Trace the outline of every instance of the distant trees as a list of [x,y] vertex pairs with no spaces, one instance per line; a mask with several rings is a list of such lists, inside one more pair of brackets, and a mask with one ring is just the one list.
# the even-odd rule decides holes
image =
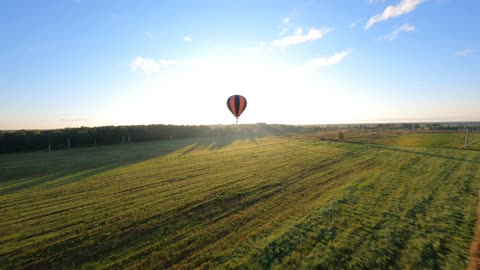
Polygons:
[[410,123],[402,123],[400,127],[403,129],[412,129],[414,128],[414,124]]
[[230,135],[242,133],[251,136],[259,136],[267,134],[280,134],[304,132],[311,131],[302,126],[284,125],[269,125],[262,123],[251,125],[227,125],[205,126],[163,125],[112,126],[70,128],[55,130],[30,130],[8,131],[0,131],[0,153],[8,153],[43,150],[44,151],[93,146],[98,145],[109,145],[126,143],[130,143],[163,140],[209,137]]
[[337,136],[337,137],[339,141],[343,141],[345,136],[343,132],[342,131],[338,131]]
[[377,124],[376,128],[379,129],[414,129],[425,128],[431,130],[461,130],[463,127],[462,123],[424,123],[421,125],[417,123],[391,123],[389,124]]

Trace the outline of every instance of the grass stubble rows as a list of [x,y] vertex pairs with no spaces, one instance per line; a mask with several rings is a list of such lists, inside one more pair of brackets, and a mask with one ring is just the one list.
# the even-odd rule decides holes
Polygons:
[[235,268],[264,269],[268,268],[367,269],[408,269],[429,268],[462,269],[466,267],[476,219],[477,194],[480,187],[480,153],[476,151],[420,147],[344,143],[287,137],[266,137],[247,140],[234,140],[221,144],[214,140],[180,140],[68,150],[49,153],[43,152],[0,155],[0,268],[10,269],[39,268],[140,268],[216,269]]

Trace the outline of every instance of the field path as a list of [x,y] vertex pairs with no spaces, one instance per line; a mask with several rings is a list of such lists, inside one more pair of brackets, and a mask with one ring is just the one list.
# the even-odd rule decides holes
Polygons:
[[470,253],[469,264],[467,269],[470,270],[475,270],[480,269],[480,191],[478,195],[477,212],[477,218],[475,230],[475,235],[470,248]]

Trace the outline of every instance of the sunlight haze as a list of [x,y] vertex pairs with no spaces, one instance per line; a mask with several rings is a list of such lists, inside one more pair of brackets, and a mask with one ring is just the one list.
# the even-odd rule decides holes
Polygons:
[[480,86],[479,29],[475,11],[480,10],[480,2],[472,0],[456,1],[443,0],[347,1],[300,1],[2,1],[0,7],[0,97],[0,129],[41,129],[86,126],[151,124],[230,124],[236,121],[226,107],[226,99],[233,94],[242,94],[248,99],[248,106],[238,123],[328,124],[337,123],[455,121],[478,121],[480,114]]

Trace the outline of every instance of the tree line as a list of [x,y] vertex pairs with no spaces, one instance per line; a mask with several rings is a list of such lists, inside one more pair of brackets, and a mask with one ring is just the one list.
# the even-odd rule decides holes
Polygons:
[[57,129],[55,130],[29,130],[7,131],[0,131],[0,153],[8,153],[34,151],[42,150],[45,151],[82,147],[119,144],[123,144],[162,140],[194,138],[210,137],[240,134],[248,136],[259,136],[267,134],[275,134],[293,132],[301,132],[306,129],[300,126],[284,125],[269,125],[261,123],[260,124],[244,125],[187,126],[185,125],[151,125],[117,126],[88,127]]

